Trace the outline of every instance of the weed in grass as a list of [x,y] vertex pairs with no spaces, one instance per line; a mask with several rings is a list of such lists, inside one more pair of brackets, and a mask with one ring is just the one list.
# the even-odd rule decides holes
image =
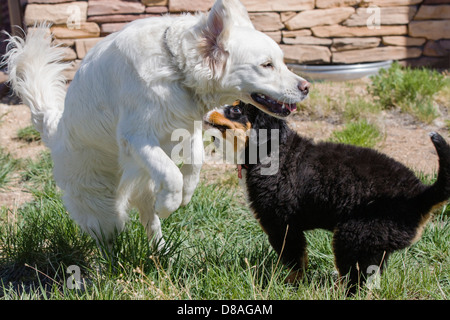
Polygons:
[[43,151],[38,159],[34,161],[29,159],[24,161],[22,166],[21,177],[22,181],[27,182],[27,185],[31,192],[37,197],[44,196],[57,197],[56,190],[56,185],[53,179],[53,163],[51,157],[50,151]]
[[314,83],[314,88],[318,88],[310,91],[308,98],[299,103],[298,106],[299,111],[307,114],[313,118],[317,118],[328,117],[336,113],[340,113],[345,103],[347,96],[341,92],[337,93],[333,93],[333,82],[323,82],[321,83]]
[[371,77],[372,82],[368,87],[368,91],[377,99],[377,103],[383,108],[389,108],[395,106],[400,107],[403,111],[411,113],[420,120],[429,123],[438,116],[437,110],[433,105],[433,97],[441,90],[450,85],[450,80],[437,71],[424,68],[414,69],[407,67],[403,67],[395,61],[389,69],[381,69],[377,75]]
[[367,100],[365,97],[359,96],[354,97],[356,98],[348,99],[346,102],[345,107],[342,113],[345,121],[352,121],[360,119],[369,116],[369,115],[378,113],[382,110],[379,105]]
[[445,83],[443,87],[436,95],[436,101],[442,105],[446,106],[448,108],[450,107],[449,102],[450,104],[450,75],[448,71],[447,71],[445,75],[446,76]]
[[30,125],[17,131],[17,137],[21,140],[28,142],[31,142],[40,141],[41,139],[40,133],[35,129],[33,125]]
[[11,155],[0,148],[0,189],[5,188],[7,184],[11,181],[11,177],[12,173],[16,170],[19,163],[19,161],[13,158]]
[[374,102],[373,99],[360,84],[358,90],[355,89],[355,83],[346,83],[345,88],[339,91],[335,90],[333,82],[313,83],[317,90],[311,90],[308,98],[297,105],[301,113],[307,114],[313,118],[334,118],[338,120],[351,121],[369,117],[370,116],[379,113],[382,109],[379,104]]
[[377,142],[381,139],[381,133],[377,126],[368,122],[367,120],[359,120],[361,121],[348,123],[344,128],[344,129],[333,132],[333,134],[330,140],[333,142],[339,143],[350,144],[362,147],[374,147]]

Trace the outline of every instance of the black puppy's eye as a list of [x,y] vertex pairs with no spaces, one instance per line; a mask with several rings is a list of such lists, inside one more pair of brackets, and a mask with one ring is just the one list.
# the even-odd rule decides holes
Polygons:
[[238,115],[242,114],[242,111],[240,107],[236,106],[235,105],[232,109],[231,107],[231,113],[236,114],[234,115]]

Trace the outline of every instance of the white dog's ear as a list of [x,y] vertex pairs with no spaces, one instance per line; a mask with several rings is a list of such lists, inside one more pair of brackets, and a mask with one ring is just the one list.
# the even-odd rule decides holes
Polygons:
[[200,48],[201,53],[204,59],[211,69],[214,78],[219,78],[225,68],[227,60],[229,55],[225,48],[226,42],[229,36],[230,29],[234,26],[242,26],[254,28],[247,11],[239,0],[217,0],[209,13],[205,24],[202,29]]
[[215,3],[217,3],[221,2],[228,12],[234,25],[251,28],[254,29],[253,23],[251,21],[247,10],[243,4],[238,0],[219,0]]

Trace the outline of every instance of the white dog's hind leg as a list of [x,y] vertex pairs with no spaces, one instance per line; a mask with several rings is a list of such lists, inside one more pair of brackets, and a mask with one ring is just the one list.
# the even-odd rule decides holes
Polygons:
[[63,198],[65,204],[71,216],[80,226],[83,230],[92,236],[100,247],[109,252],[112,252],[113,243],[118,233],[122,231],[128,217],[126,213],[117,211],[114,198],[107,195],[103,196],[96,196],[89,192],[80,193],[66,192]]
[[143,225],[146,231],[148,238],[155,247],[160,251],[162,250],[165,245],[161,229],[161,225],[159,217],[152,211],[154,206],[154,198],[150,195],[142,195],[133,200],[131,204],[132,206],[137,208],[139,212],[139,216],[141,224]]
[[121,180],[118,190],[118,196],[117,198],[118,206],[122,206],[123,210],[127,210],[129,206],[135,208],[139,211],[139,218],[146,231],[148,239],[155,248],[159,251],[161,251],[165,245],[165,242],[162,235],[160,220],[154,209],[155,204],[154,187],[154,183],[145,170],[137,167],[133,161],[133,159],[128,156],[124,156],[123,162],[124,164]]

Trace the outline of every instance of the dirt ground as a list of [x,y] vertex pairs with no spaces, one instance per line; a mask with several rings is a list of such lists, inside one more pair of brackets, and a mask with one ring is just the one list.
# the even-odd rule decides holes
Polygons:
[[[438,167],[438,160],[436,152],[429,138],[429,132],[436,131],[448,139],[448,131],[435,125],[404,124],[390,114],[386,114],[383,122],[383,126],[382,130],[384,135],[383,139],[377,144],[375,148],[380,151],[401,162],[415,171],[421,171],[427,174],[433,173]],[[317,141],[326,139],[331,136],[332,132],[342,125],[337,125],[324,121],[301,121],[301,119],[296,119],[291,125],[296,131]]]
[[[428,133],[435,130],[448,139],[450,134],[445,126],[445,117],[441,117],[428,126],[411,120],[407,116],[392,112],[383,112],[378,118],[385,137],[377,144],[376,149],[407,165],[415,171],[421,171],[427,174],[433,173],[438,167],[437,156],[429,137]],[[30,117],[30,112],[28,108],[10,99],[6,104],[0,103],[0,147],[17,159],[36,158],[45,148],[41,142],[27,143],[17,138],[17,131],[31,124]],[[327,139],[333,132],[343,125],[327,119],[319,120],[306,119],[298,114],[291,117],[290,122],[291,127],[303,135],[310,137],[317,141]],[[9,184],[6,189],[0,190],[0,207],[16,208],[25,202],[31,200],[31,196],[27,191],[19,177],[14,177],[16,182]],[[228,173],[234,170],[234,166],[228,165],[224,166],[218,165],[205,165],[202,171],[202,177],[211,181],[219,181]]]

